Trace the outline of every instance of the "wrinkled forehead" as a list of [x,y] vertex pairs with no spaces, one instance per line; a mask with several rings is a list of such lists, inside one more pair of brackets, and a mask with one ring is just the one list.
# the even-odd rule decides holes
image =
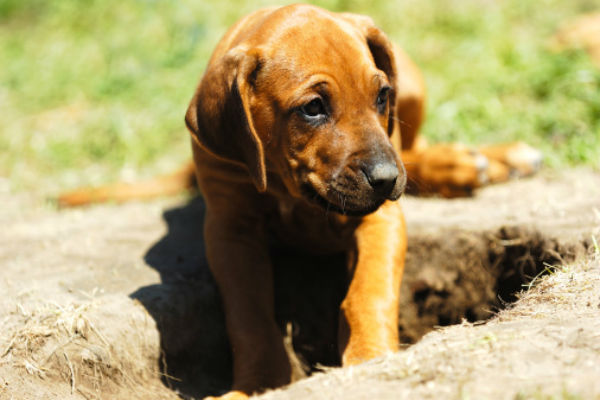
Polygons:
[[285,27],[271,37],[268,58],[270,65],[265,65],[270,71],[272,76],[278,76],[284,78],[291,86],[307,80],[312,76],[319,74],[332,76],[340,85],[357,85],[363,80],[377,73],[376,67],[365,39],[353,26],[348,23],[334,19],[301,17],[294,20],[294,24]]

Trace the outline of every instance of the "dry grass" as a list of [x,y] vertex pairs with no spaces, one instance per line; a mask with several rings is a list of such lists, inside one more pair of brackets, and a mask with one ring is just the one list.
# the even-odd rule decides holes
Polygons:
[[[53,302],[40,305],[32,310],[27,310],[22,304],[18,303],[14,326],[8,328],[8,332],[12,332],[6,348],[0,357],[15,360],[15,366],[24,368],[30,374],[34,374],[42,378],[46,377],[52,358],[63,355],[69,367],[71,384],[73,389],[75,379],[72,366],[67,354],[64,352],[64,348],[74,341],[81,339],[87,340],[91,332],[95,334],[103,343],[107,345],[106,341],[102,335],[94,326],[85,315],[88,310],[95,305],[92,302],[80,305],[70,304],[64,307]],[[47,342],[59,342],[48,354],[39,354],[39,349],[46,347]]]
[[[123,392],[134,392],[143,397],[151,394],[160,377],[158,369],[158,344],[155,329],[144,309],[128,299],[108,297],[81,302],[67,302],[63,304],[51,301],[30,305],[16,304],[16,310],[6,318],[1,343],[0,364],[26,372],[32,383],[38,380],[44,380],[47,386],[68,384],[70,395],[79,394],[86,398],[104,398],[108,394]],[[131,316],[117,325],[110,317],[126,310]]]

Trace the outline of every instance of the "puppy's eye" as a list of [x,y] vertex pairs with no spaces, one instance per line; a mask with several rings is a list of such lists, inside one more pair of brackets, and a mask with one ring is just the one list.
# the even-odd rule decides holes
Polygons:
[[385,110],[388,100],[391,87],[387,86],[382,88],[381,88],[378,94],[376,101],[376,105],[379,112],[381,113],[385,112]]
[[326,112],[325,107],[321,98],[316,98],[300,107],[300,112],[305,116],[309,118],[315,118],[325,116]]

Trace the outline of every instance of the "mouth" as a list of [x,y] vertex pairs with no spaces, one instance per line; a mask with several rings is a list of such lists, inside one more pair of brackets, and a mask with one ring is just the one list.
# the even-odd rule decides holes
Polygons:
[[307,183],[302,186],[301,190],[304,198],[310,202],[319,206],[326,211],[332,211],[343,215],[361,217],[369,214],[377,210],[385,200],[384,198],[377,202],[371,201],[359,205],[352,202],[347,202],[347,198],[348,196],[334,189],[330,189],[331,194],[338,197],[340,203],[335,203],[322,196],[311,184]]

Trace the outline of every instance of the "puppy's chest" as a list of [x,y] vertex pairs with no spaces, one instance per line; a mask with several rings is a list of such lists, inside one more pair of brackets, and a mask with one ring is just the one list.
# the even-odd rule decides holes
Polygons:
[[287,246],[305,249],[313,253],[335,253],[349,249],[353,244],[353,234],[359,222],[355,219],[340,215],[333,212],[329,212],[313,206],[307,205],[300,200],[290,199],[279,200],[267,217],[267,227],[272,239]]

